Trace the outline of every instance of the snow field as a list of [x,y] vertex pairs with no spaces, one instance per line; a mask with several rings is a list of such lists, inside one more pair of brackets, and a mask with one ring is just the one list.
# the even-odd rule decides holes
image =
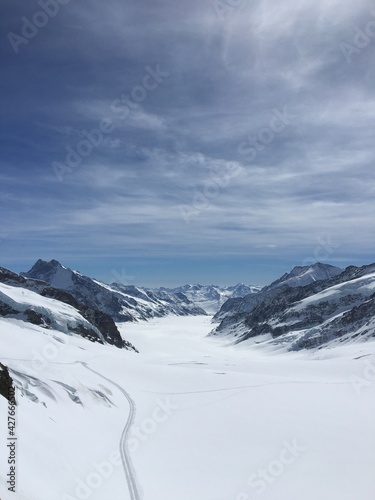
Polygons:
[[[22,328],[25,324],[15,320],[0,320],[1,362],[9,366],[18,385],[30,394],[18,397],[17,419],[18,431],[17,493],[9,498],[18,500],[130,499],[125,473],[119,459],[120,438],[129,415],[129,403],[116,385],[122,386],[135,402],[135,416],[126,441],[141,500],[317,500],[355,500],[373,500],[375,495],[374,464],[375,434],[374,423],[375,342],[369,342],[310,352],[289,353],[266,346],[246,344],[233,346],[224,340],[206,336],[212,327],[208,317],[168,317],[139,323],[118,325],[122,335],[140,350],[140,354],[92,343],[80,338],[46,330],[40,327]],[[4,484],[5,446],[1,432],[0,449],[0,499],[9,500]],[[5,430],[6,401],[0,397],[1,420]]]

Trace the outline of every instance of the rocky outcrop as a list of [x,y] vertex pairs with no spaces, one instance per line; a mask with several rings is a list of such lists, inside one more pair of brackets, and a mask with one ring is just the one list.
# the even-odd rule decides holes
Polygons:
[[0,395],[9,401],[9,403],[16,405],[16,401],[14,395],[14,390],[15,390],[13,381],[10,375],[7,367],[0,362]]

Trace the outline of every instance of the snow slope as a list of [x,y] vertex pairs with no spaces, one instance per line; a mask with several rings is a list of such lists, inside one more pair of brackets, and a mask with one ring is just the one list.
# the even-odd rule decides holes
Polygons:
[[[0,283],[0,301],[16,311],[24,312],[31,310],[40,314],[52,329],[71,335],[71,331],[77,330],[81,327],[92,331],[102,341],[104,341],[103,334],[90,323],[73,307],[60,301],[42,296],[30,290],[24,288],[12,286]],[[19,317],[19,313],[14,316]]]
[[[330,500],[373,500],[375,496],[375,438],[373,418],[375,410],[375,342],[355,344],[312,352],[289,353],[268,345],[230,345],[221,339],[207,336],[211,326],[209,317],[178,317],[157,318],[148,322],[118,325],[122,334],[140,348],[140,354],[94,343],[35,325],[24,327],[21,321],[0,318],[0,362],[8,366],[18,388],[17,427],[17,493],[9,495],[5,487],[6,457],[5,434],[0,434],[0,499],[5,500],[103,500],[107,499],[156,500]],[[5,399],[0,397],[0,420],[5,431],[7,407]]]

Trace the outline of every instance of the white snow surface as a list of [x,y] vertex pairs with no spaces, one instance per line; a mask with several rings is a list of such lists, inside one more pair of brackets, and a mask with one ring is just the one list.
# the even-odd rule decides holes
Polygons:
[[[206,336],[212,328],[209,317],[177,317],[173,316],[140,323],[118,325],[122,334],[140,350],[139,354],[110,346],[91,343],[87,340],[12,319],[0,319],[0,362],[8,366],[17,386],[17,493],[9,493],[6,486],[7,460],[6,435],[7,401],[0,396],[0,499],[5,500],[210,500],[375,500],[375,390],[375,342],[359,343],[311,352],[288,353],[273,346],[246,344],[233,346],[220,339]],[[126,469],[131,488],[117,454],[125,435]]]
[[304,299],[291,309],[296,311],[304,309],[306,306],[318,303],[322,301],[326,301],[328,299],[332,300],[333,299],[338,300],[352,294],[358,295],[361,297],[370,297],[375,291],[375,273],[372,273],[359,278],[335,285]]
[[14,309],[22,312],[32,308],[34,311],[39,313],[48,318],[53,328],[64,333],[69,333],[69,329],[81,325],[93,331],[95,331],[99,338],[103,339],[102,335],[98,329],[87,321],[75,308],[58,300],[41,296],[35,292],[21,287],[16,287],[2,283],[0,283],[0,300]]
[[[52,280],[51,283],[52,286],[66,290],[74,286],[73,280],[72,279],[72,271],[66,267],[61,265],[62,266],[57,268]],[[78,271],[73,271],[73,273],[77,274],[79,275]]]

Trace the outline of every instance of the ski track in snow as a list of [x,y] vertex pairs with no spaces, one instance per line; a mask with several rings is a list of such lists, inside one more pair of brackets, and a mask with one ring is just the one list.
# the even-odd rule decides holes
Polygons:
[[117,383],[89,367],[85,362],[77,362],[90,371],[117,387],[126,398],[129,404],[129,415],[125,426],[121,436],[120,445],[120,451],[124,470],[128,486],[130,498],[132,500],[141,500],[135,472],[133,466],[127,447],[127,441],[129,433],[134,421],[136,408],[135,403],[128,393]]
[[[123,466],[129,490],[130,500],[141,500],[140,492],[131,458],[128,451],[127,446],[128,436],[131,428],[134,422],[136,410],[136,404],[129,394],[120,385],[96,371],[88,366],[86,362],[77,361],[72,363],[52,363],[59,365],[74,365],[79,364],[88,370],[115,386],[126,398],[129,404],[129,415],[121,436],[120,443],[120,452]],[[15,360],[15,358],[1,358],[4,359],[10,359]],[[31,361],[29,360],[21,360],[24,361]]]

